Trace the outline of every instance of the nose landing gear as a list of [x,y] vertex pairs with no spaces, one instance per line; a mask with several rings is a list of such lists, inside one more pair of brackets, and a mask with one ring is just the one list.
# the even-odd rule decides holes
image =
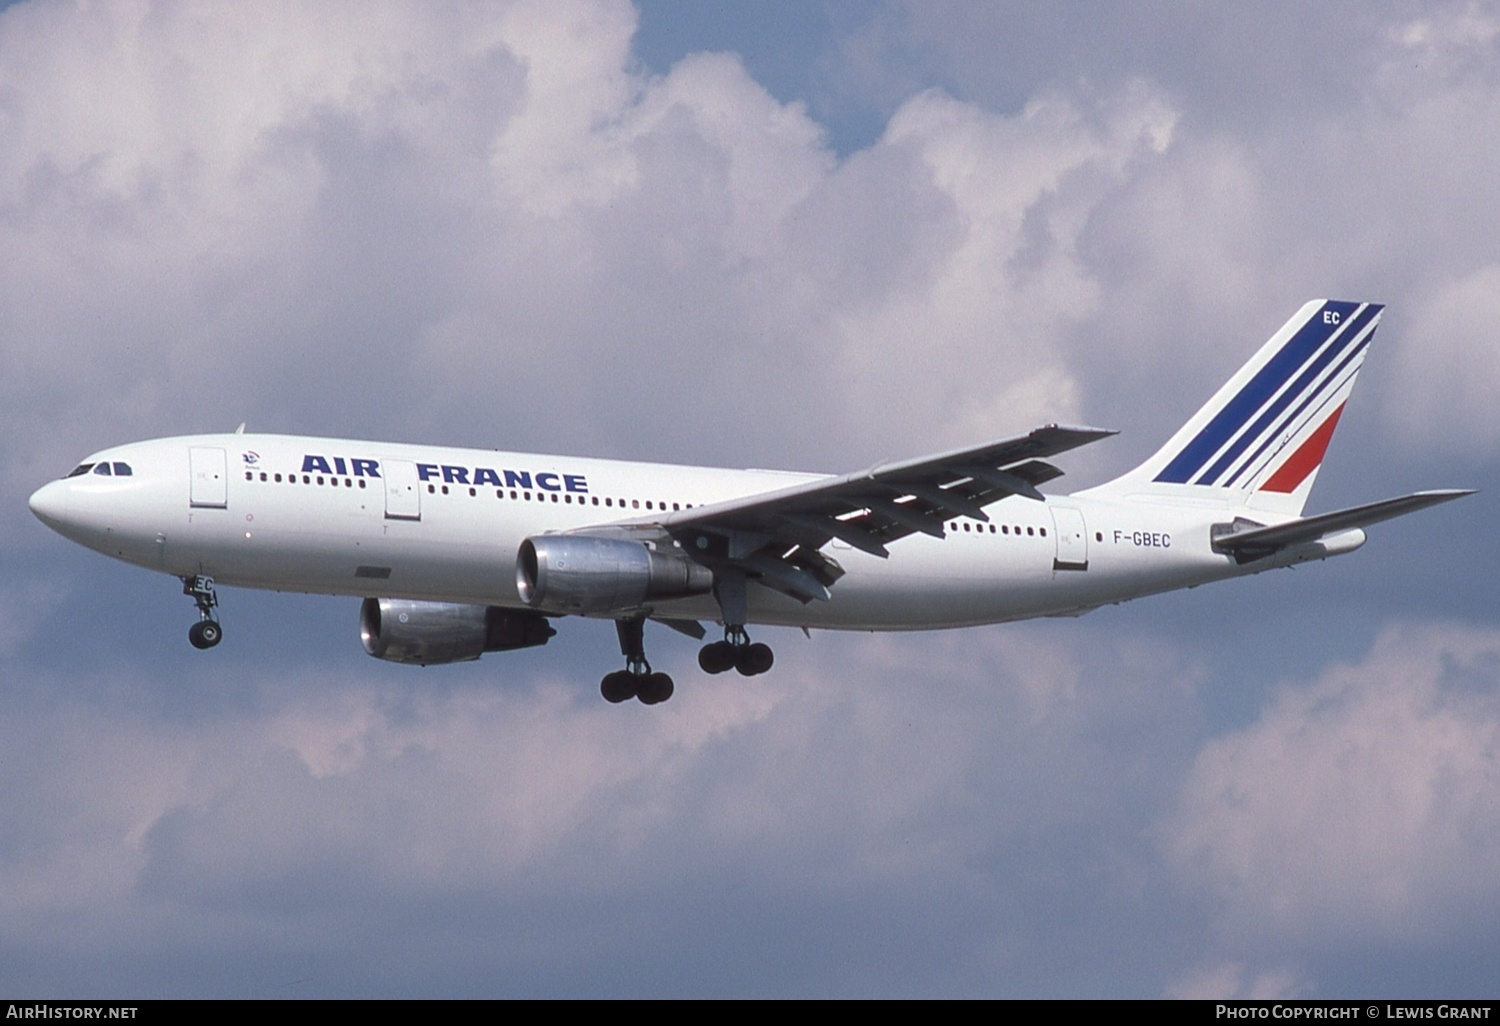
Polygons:
[[195,649],[205,650],[215,646],[222,640],[222,628],[214,611],[218,603],[213,578],[205,574],[183,578],[183,593],[194,599],[200,618],[199,622],[193,625],[188,632],[189,641]]

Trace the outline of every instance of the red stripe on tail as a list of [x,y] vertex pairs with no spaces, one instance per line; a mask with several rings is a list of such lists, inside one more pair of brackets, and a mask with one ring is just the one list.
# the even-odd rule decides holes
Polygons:
[[1342,403],[1325,421],[1276,472],[1262,487],[1263,492],[1292,493],[1320,465],[1344,407]]

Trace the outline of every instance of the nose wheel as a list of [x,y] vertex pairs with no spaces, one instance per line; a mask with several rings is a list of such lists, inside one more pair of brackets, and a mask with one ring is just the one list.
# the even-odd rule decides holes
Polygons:
[[205,574],[183,578],[183,593],[194,599],[200,618],[199,622],[191,627],[188,633],[190,644],[196,649],[205,650],[216,646],[222,639],[222,628],[214,611],[218,604],[213,578]]
[[216,621],[204,620],[192,626],[188,633],[190,643],[196,648],[201,650],[211,648],[218,644],[222,637],[222,629]]

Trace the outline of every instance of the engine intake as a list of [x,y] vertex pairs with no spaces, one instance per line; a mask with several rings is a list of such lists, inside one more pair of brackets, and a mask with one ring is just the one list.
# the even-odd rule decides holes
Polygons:
[[544,645],[556,632],[542,615],[534,612],[479,605],[415,601],[371,597],[363,601],[360,614],[361,641],[368,655],[400,663],[427,665],[476,660],[484,653]]
[[533,608],[554,613],[579,614],[605,614],[635,610],[648,600],[667,600],[706,593],[712,589],[713,577],[710,569],[682,556],[659,553],[636,541],[578,535],[534,536],[522,542],[517,556],[516,579],[520,598]]

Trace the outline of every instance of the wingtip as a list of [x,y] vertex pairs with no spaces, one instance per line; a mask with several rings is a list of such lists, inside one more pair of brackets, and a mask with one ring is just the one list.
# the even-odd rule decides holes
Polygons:
[[1053,423],[1045,426],[1042,430],[1054,430],[1077,434],[1089,435],[1098,438],[1113,436],[1120,433],[1118,429],[1108,429],[1090,426]]

